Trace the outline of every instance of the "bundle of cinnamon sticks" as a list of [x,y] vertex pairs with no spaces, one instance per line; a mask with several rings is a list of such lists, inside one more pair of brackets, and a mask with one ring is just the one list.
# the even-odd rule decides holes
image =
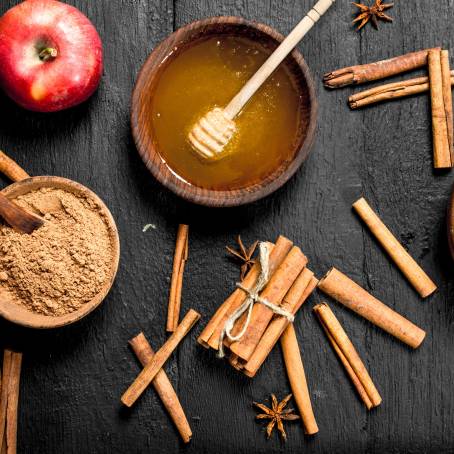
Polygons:
[[[261,260],[255,263],[235,290],[218,309],[198,338],[198,342],[205,347],[216,350],[226,356],[233,367],[250,377],[254,377],[279,339],[280,340],[287,372],[296,404],[300,413],[305,433],[311,436],[319,431],[313,411],[302,359],[292,322],[296,313],[317,286],[318,280],[307,266],[308,260],[301,250],[285,237],[279,236],[275,243],[263,243],[259,244]],[[255,291],[257,283],[261,279],[264,265],[268,270],[266,282],[261,290],[254,295],[248,311],[240,312]],[[262,258],[263,247],[267,252],[266,259]],[[226,328],[230,335],[226,335]]]
[[237,288],[218,309],[198,338],[198,342],[205,347],[224,352],[232,366],[251,378],[256,374],[272,349],[277,342],[295,314],[317,285],[318,281],[307,267],[308,260],[299,247],[293,245],[291,241],[281,235],[274,244],[268,243],[269,253],[268,263],[269,271],[269,278],[254,304],[241,315],[234,319],[230,336],[224,336],[226,327],[238,311],[251,295],[261,270],[261,264],[257,261]]
[[355,94],[349,97],[349,104],[352,110],[379,102],[396,99],[424,92],[430,92],[432,111],[432,125],[434,156],[434,168],[452,168],[454,164],[453,131],[453,112],[451,87],[454,82],[454,71],[450,71],[449,52],[438,48],[432,48],[411,53],[378,62],[348,67],[325,74],[324,79],[325,86],[329,88],[336,88],[369,82],[400,74],[412,70],[424,67],[428,67],[428,76],[409,79],[372,88]]

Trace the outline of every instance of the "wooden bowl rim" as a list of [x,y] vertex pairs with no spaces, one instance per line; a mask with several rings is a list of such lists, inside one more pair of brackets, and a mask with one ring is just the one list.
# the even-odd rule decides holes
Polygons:
[[53,187],[66,190],[75,194],[80,194],[94,201],[99,207],[106,222],[112,246],[113,257],[110,272],[110,277],[106,282],[100,292],[89,302],[85,304],[79,309],[69,314],[61,316],[48,316],[40,314],[36,314],[14,303],[7,300],[0,300],[0,316],[12,322],[26,327],[40,329],[57,328],[71,324],[81,319],[86,316],[102,303],[112,286],[118,270],[120,255],[120,244],[117,226],[113,217],[110,211],[102,200],[91,190],[79,183],[62,177],[50,176],[36,176],[16,182],[4,188],[1,192],[8,197],[16,197],[37,189],[45,187]]
[[[211,25],[239,25],[249,27],[262,33],[280,43],[285,37],[272,27],[262,23],[233,16],[218,16],[195,21],[184,26],[175,31],[154,48],[147,58],[139,72],[137,80],[132,93],[131,112],[131,125],[133,138],[139,153],[145,165],[155,178],[164,186],[182,198],[196,204],[214,207],[229,207],[243,205],[259,200],[271,194],[281,187],[289,180],[308,157],[315,138],[318,109],[314,82],[308,66],[299,50],[296,48],[292,51],[291,55],[301,72],[307,86],[309,105],[309,120],[306,132],[292,160],[285,169],[272,180],[262,186],[260,182],[250,186],[238,189],[218,191],[195,186],[184,181],[176,176],[164,165],[159,165],[151,159],[159,153],[153,146],[149,149],[141,144],[140,137],[141,133],[139,101],[140,95],[146,84],[150,67],[157,66],[152,70],[152,74],[158,70],[162,62],[156,64],[154,60],[163,53],[168,54],[175,45],[174,41],[181,35],[181,40],[190,33]],[[162,173],[165,166],[165,175]]]

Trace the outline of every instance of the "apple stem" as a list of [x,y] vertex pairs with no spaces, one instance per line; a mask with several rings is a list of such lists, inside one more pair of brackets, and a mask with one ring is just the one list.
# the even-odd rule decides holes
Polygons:
[[39,54],[39,58],[43,61],[47,61],[52,60],[57,57],[57,55],[58,53],[56,48],[48,47],[47,47],[42,50],[41,50]]

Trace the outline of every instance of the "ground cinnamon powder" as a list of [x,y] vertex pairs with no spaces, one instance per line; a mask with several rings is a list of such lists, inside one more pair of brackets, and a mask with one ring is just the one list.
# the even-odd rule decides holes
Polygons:
[[77,310],[97,295],[109,277],[113,253],[108,227],[95,201],[60,189],[50,188],[42,188],[19,197],[14,201],[25,208],[32,210],[45,218],[45,224],[30,235],[19,233],[8,226],[0,224],[0,291],[7,291],[17,303],[22,305],[31,311],[50,316],[58,316],[67,314]]

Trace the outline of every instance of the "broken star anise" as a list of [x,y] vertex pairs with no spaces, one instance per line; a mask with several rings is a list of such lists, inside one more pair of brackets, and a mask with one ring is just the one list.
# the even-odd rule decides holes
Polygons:
[[246,248],[243,243],[240,236],[238,236],[237,241],[240,250],[236,250],[228,246],[226,246],[227,251],[235,258],[241,263],[241,270],[240,279],[243,280],[246,275],[252,266],[253,266],[256,261],[252,258],[259,241],[254,242],[249,248]]
[[287,395],[279,404],[275,395],[271,394],[272,407],[270,408],[263,404],[255,402],[252,403],[264,412],[257,415],[256,419],[269,419],[270,421],[266,428],[267,437],[270,438],[270,437],[275,426],[276,426],[283,440],[287,438],[283,423],[283,420],[290,421],[299,419],[299,416],[293,413],[293,409],[284,409],[291,398],[292,394]]
[[374,6],[368,6],[361,3],[352,3],[360,10],[358,15],[353,22],[354,24],[361,21],[357,29],[358,31],[367,24],[370,20],[375,29],[378,29],[378,20],[380,20],[392,22],[394,20],[383,11],[393,7],[394,5],[393,3],[383,4],[383,0],[375,0]]

